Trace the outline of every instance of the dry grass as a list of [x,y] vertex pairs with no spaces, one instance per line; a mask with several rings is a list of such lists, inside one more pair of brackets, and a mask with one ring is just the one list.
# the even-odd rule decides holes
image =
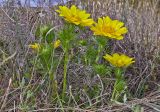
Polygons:
[[[94,110],[111,112],[115,111],[120,112],[120,111],[129,112],[134,105],[139,104],[144,108],[144,112],[156,112],[160,111],[159,103],[160,97],[159,85],[160,83],[160,13],[160,0],[127,0],[83,0],[79,1],[79,0],[67,3],[68,5],[75,4],[91,13],[93,18],[101,17],[107,15],[113,19],[117,19],[123,21],[129,29],[128,33],[123,41],[117,42],[113,41],[114,45],[112,51],[122,52],[134,57],[135,57],[136,61],[133,68],[129,68],[126,72],[126,79],[128,83],[129,90],[133,99],[129,99],[130,101],[126,104],[112,105],[107,102],[111,92],[113,84],[107,84],[115,80],[107,77],[100,78],[97,76],[91,78],[92,68],[83,66],[79,64],[71,63],[69,68],[69,83],[73,89],[73,95],[77,91],[81,98],[81,102],[74,102],[74,105],[70,105],[70,102],[68,102],[68,106],[64,107],[64,110],[69,111],[69,110],[80,111],[96,111]],[[0,105],[1,111],[21,111],[19,105],[25,102],[29,102],[32,104],[30,101],[26,101],[24,91],[25,93],[28,87],[32,90],[36,89],[37,85],[43,84],[43,77],[38,77],[38,71],[35,71],[30,65],[29,61],[31,57],[27,45],[36,39],[34,36],[34,32],[38,24],[44,24],[49,23],[58,26],[63,24],[56,13],[52,10],[56,8],[56,6],[53,8],[21,8],[5,7],[1,7],[0,14],[0,57]],[[34,97],[34,111],[52,111],[61,110],[61,107],[57,104],[53,105],[53,103],[49,101],[50,97],[48,94],[48,89],[45,85]],[[94,100],[97,98],[90,99],[87,95],[82,89],[84,85],[86,85],[92,88],[92,87],[96,82],[102,90],[101,96],[96,96],[101,99],[97,102]],[[20,85],[16,87],[15,81],[22,82],[23,77],[24,73],[32,73],[32,82],[22,88]],[[89,103],[88,107],[83,108],[84,102]],[[107,81],[106,87],[103,87],[102,81]],[[61,77],[58,77],[59,83],[61,89]],[[59,70],[57,74],[61,74],[61,70]],[[76,89],[75,84],[77,87]],[[74,108],[70,107],[73,106]]]

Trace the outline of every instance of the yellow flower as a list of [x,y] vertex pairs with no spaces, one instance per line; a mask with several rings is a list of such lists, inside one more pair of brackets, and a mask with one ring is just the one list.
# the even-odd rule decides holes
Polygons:
[[60,40],[56,40],[54,43],[54,47],[55,49],[60,46],[61,42]]
[[32,44],[31,45],[30,43],[29,48],[31,48],[35,50],[39,50],[40,48],[40,44],[36,43]]
[[70,9],[65,6],[59,6],[59,10],[55,10],[59,13],[60,16],[64,17],[65,20],[71,23],[73,23],[77,25],[86,26],[90,26],[94,23],[93,19],[88,19],[90,16],[90,14],[86,13],[86,12],[85,10],[81,10],[79,9],[74,5],[72,5]]
[[94,33],[94,35],[106,36],[106,37],[115,39],[119,40],[123,39],[123,36],[122,35],[128,32],[127,28],[122,26],[124,26],[124,23],[117,20],[111,20],[111,18],[107,16],[106,17],[100,18],[98,18],[98,23],[95,23],[95,26],[92,26],[91,29]]
[[121,55],[116,53],[115,52],[112,56],[107,54],[104,56],[102,56],[114,66],[119,67],[126,67],[135,62],[134,59],[135,58],[131,58],[123,54]]

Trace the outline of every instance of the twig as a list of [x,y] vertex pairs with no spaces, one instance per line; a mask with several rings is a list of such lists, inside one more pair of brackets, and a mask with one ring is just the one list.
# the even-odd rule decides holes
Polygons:
[[11,59],[15,56],[17,52],[16,52],[10,56],[2,61],[0,64],[0,68],[3,64],[6,64],[4,63]]
[[4,112],[2,111],[6,104],[7,99],[10,88],[10,87],[12,80],[10,77],[9,82],[7,89],[5,93],[5,95],[1,108],[0,112]]

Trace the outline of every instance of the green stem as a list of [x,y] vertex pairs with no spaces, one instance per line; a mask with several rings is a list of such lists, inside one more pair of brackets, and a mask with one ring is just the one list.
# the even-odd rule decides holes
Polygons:
[[123,78],[123,73],[121,68],[116,68],[115,71],[116,79],[119,80],[117,79],[122,80]]
[[51,73],[50,74],[50,82],[52,90],[53,97],[55,98],[56,97],[57,89],[57,82],[55,78],[54,77],[55,75]]
[[64,109],[63,105],[60,99],[58,92],[56,92],[58,100],[59,103],[61,108],[62,108],[62,112],[65,112]]
[[113,91],[111,99],[112,101],[116,100],[116,93],[117,95],[116,91],[116,87],[119,81],[122,80],[122,72],[121,68],[116,68],[115,71],[116,78],[116,82],[115,82]]
[[96,63],[98,63],[100,56],[100,54],[102,50],[102,45],[98,45],[98,53],[96,59]]
[[67,87],[66,82],[67,84],[67,66],[69,57],[68,52],[66,49],[65,53],[64,66],[64,72],[63,81],[63,85],[62,98],[64,101],[65,94]]
[[118,82],[116,78],[116,81],[114,85],[114,88],[112,94],[111,101],[114,101],[115,100],[116,90],[116,86]]

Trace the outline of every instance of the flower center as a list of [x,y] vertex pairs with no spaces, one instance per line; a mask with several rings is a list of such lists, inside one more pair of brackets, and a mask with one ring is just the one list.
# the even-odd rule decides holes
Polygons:
[[115,29],[110,26],[104,26],[103,31],[104,29],[104,32],[112,34],[115,32]]
[[72,15],[72,19],[77,22],[81,21],[81,18],[80,17],[76,15]]

